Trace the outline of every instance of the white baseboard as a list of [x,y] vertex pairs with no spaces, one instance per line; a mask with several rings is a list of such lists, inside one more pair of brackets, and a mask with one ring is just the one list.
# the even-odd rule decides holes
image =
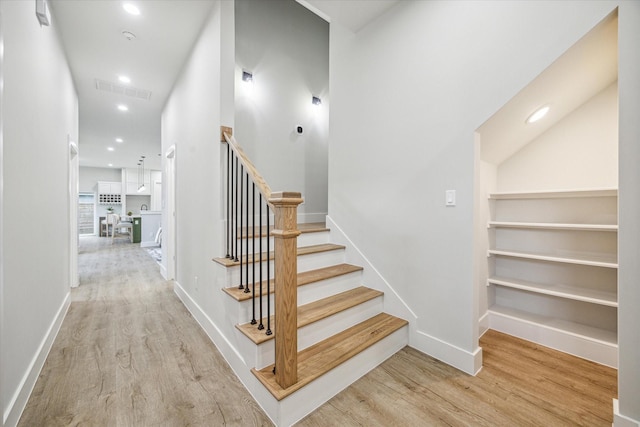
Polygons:
[[17,425],[19,420],[31,394],[57,335],[68,310],[70,305],[70,292],[68,292],[52,321],[38,349],[34,355],[16,391],[7,406],[3,416],[3,427],[13,427]]
[[380,273],[358,248],[346,235],[340,227],[327,215],[326,220],[327,228],[331,229],[331,239],[333,243],[345,245],[347,249],[345,256],[345,262],[350,263],[364,267],[362,281],[364,286],[384,292],[384,311],[397,317],[403,318],[409,321],[410,325],[415,325],[417,317],[407,304],[392,287]]
[[160,245],[160,244],[154,241],[145,241],[140,243],[140,246],[144,248],[149,247],[159,247]]
[[618,355],[617,345],[569,332],[553,327],[533,322],[505,314],[489,310],[489,328],[560,351],[617,369]]
[[485,314],[481,316],[478,323],[479,325],[479,337],[482,337],[486,332],[489,328],[489,313],[485,311]]
[[264,410],[267,415],[271,417],[270,413],[264,405],[266,396],[270,395],[266,388],[260,384],[257,378],[251,373],[249,368],[244,359],[237,349],[211,319],[176,280],[174,283],[174,293],[175,293],[221,354],[239,380],[256,401],[259,406]]
[[634,420],[619,413],[619,404],[618,399],[613,399],[613,408],[614,418],[613,427],[640,427],[640,421]]
[[160,264],[160,271],[161,275],[165,280],[169,280],[166,266],[164,264]]
[[476,375],[480,370],[482,366],[482,349],[478,346],[472,353],[420,331],[416,331],[410,338],[410,345],[420,351],[471,375]]
[[482,367],[482,351],[479,347],[472,353],[440,340],[417,330],[417,316],[409,306],[356,246],[346,235],[343,231],[328,215],[326,221],[327,227],[331,229],[331,237],[333,242],[347,246],[346,261],[364,267],[363,278],[364,285],[384,292],[384,310],[390,314],[408,320],[410,324],[409,333],[409,345],[431,356],[474,376]]

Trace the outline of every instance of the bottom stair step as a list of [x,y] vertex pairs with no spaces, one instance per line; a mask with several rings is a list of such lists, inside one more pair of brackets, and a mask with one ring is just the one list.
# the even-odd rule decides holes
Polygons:
[[286,389],[282,389],[277,383],[273,372],[274,364],[259,370],[253,368],[252,372],[277,400],[283,399],[344,362],[408,324],[407,321],[385,313],[381,313],[363,322],[341,332],[298,353],[298,382]]

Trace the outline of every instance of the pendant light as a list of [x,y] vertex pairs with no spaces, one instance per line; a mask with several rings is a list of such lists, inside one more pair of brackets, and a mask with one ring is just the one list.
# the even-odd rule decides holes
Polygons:
[[140,186],[140,178],[138,181],[139,186],[137,191],[140,192],[141,192],[145,191],[144,176],[144,162],[145,156],[141,156],[141,159],[139,163],[142,167],[141,178],[142,176],[142,183]]

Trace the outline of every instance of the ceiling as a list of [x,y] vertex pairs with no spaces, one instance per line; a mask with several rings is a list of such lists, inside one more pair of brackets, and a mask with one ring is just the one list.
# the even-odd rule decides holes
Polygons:
[[[211,0],[51,0],[49,4],[53,18],[53,23],[59,31],[77,89],[79,101],[79,155],[81,166],[123,168],[137,166],[141,156],[145,156],[145,166],[150,169],[160,169],[160,123],[162,110],[175,81],[192,48],[213,5]],[[393,6],[399,0],[309,0],[300,2],[326,20],[341,23],[355,32]],[[126,1],[135,5],[141,10],[138,16],[128,14],[122,7]],[[125,84],[117,81],[120,75],[129,76],[132,82]],[[115,108],[120,104],[128,105],[129,110],[123,113]],[[135,34],[135,39],[129,40],[123,34],[123,30]],[[116,142],[116,138],[121,138],[124,142]]]
[[[163,107],[175,81],[192,48],[212,7],[212,1],[183,0],[179,1],[154,0],[130,1],[140,9],[140,15],[134,16],[127,13],[122,6],[124,2],[116,0],[55,0],[49,2],[54,24],[60,34],[75,83],[79,102],[79,155],[81,166],[105,167],[136,167],[141,156],[146,156],[145,167],[160,170],[160,118]],[[129,31],[137,35],[133,41],[123,37],[122,31]],[[132,80],[129,84],[118,82],[118,75],[126,75]],[[127,112],[117,111],[117,104],[125,104],[130,108]],[[98,90],[96,80],[103,81]],[[122,138],[124,142],[116,142],[116,138]]]
[[358,31],[384,13],[390,8],[396,4],[400,0],[343,0],[339,1],[333,0],[295,0],[324,19],[329,22],[336,22],[344,26],[354,32]]
[[[567,115],[617,80],[618,66],[617,29],[617,17],[612,16],[597,26],[568,50],[521,91],[477,130],[481,136],[481,158],[489,163],[500,164],[550,128]],[[551,106],[548,114],[538,122],[527,124],[526,119],[537,109],[545,105]]]
[[[124,11],[121,0],[55,0],[50,2],[54,24],[60,33],[79,97],[79,146],[81,166],[108,167],[136,167],[141,156],[145,156],[145,167],[160,170],[160,119],[163,107],[175,81],[192,48],[213,5],[211,0],[130,0],[140,8],[140,15],[134,16]],[[508,158],[576,108],[617,79],[617,21],[615,17],[600,25],[581,40],[510,101],[479,129],[482,136],[482,158],[496,165]],[[301,4],[328,21],[338,23],[356,32],[397,4],[399,0],[296,0]],[[553,106],[547,117],[534,125],[525,125],[525,118],[544,103]],[[118,76],[123,74],[132,78],[129,84],[119,83]],[[136,34],[136,39],[130,40],[123,36],[123,30]],[[119,104],[126,104],[130,109],[123,113],[115,108]],[[116,138],[122,138],[124,142],[116,142]]]

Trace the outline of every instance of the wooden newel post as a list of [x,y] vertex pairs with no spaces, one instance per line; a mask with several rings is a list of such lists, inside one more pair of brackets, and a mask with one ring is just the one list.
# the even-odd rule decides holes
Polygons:
[[272,233],[274,237],[275,263],[275,370],[275,377],[278,384],[283,388],[287,388],[297,382],[297,236],[301,233],[297,228],[297,206],[303,202],[300,192],[279,192],[272,193],[268,202],[273,206],[275,215],[274,229]]

